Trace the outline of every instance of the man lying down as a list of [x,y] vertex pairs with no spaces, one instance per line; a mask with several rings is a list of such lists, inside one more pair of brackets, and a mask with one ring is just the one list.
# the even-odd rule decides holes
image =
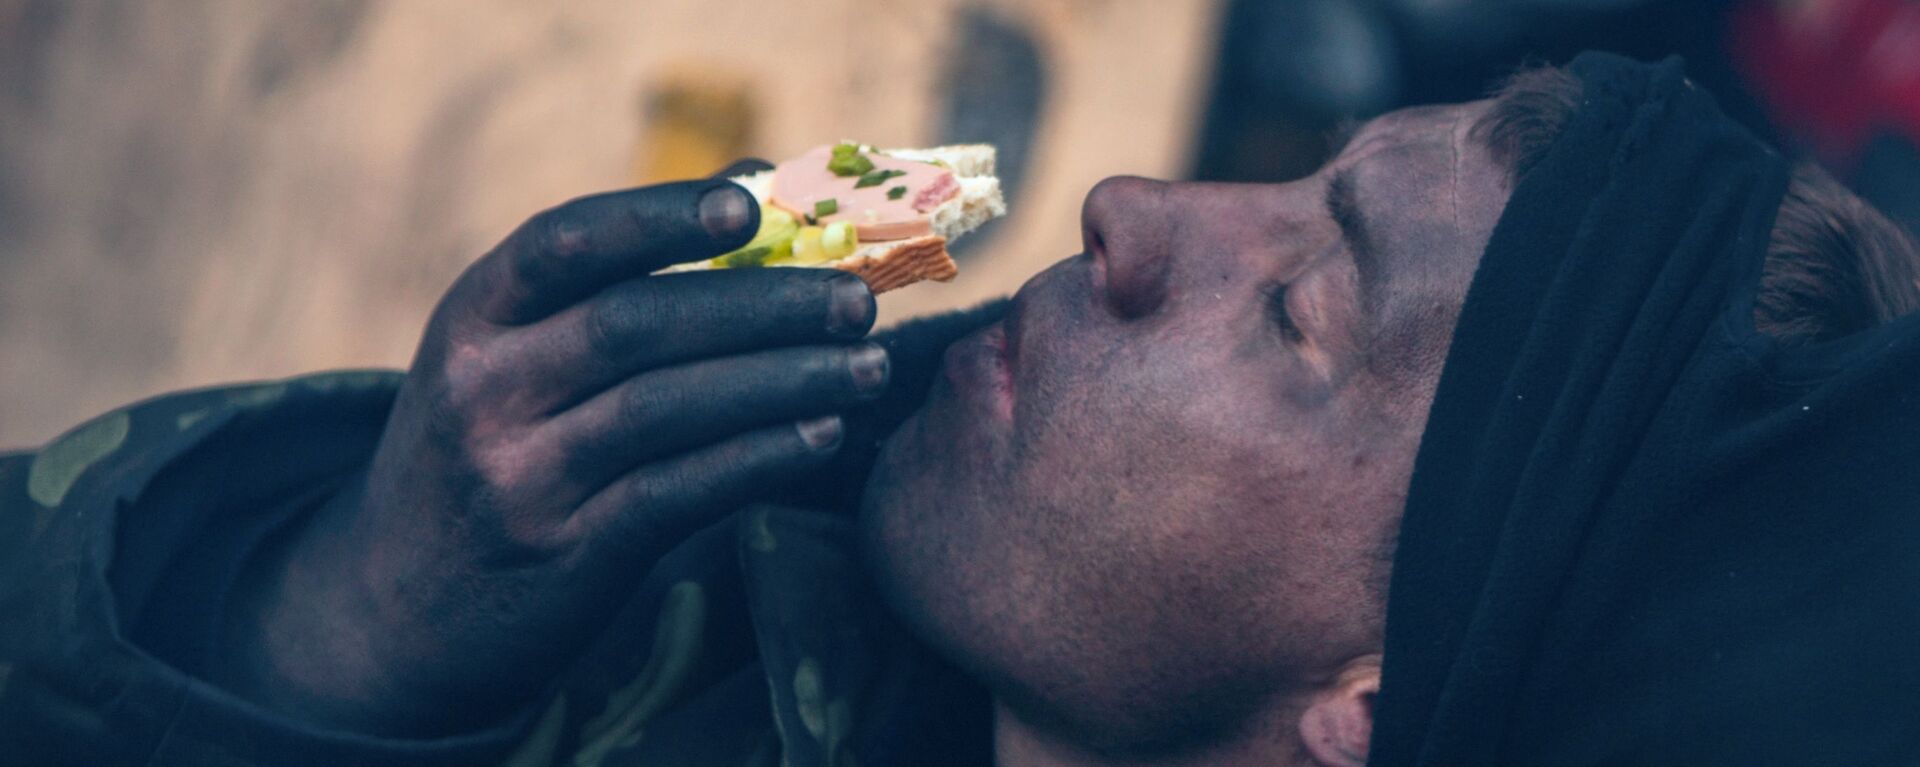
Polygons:
[[707,765],[1269,765],[1914,764],[1920,754],[1920,351],[1920,255],[1905,235],[1815,169],[1795,167],[1727,120],[1678,68],[1587,54],[1564,70],[1530,70],[1488,101],[1402,110],[1368,122],[1320,172],[1282,185],[1221,185],[1109,179],[1084,204],[1085,251],[1036,276],[1009,302],[867,338],[875,304],[859,280],[829,270],[767,269],[640,276],[745,243],[755,219],[743,190],[722,181],[680,183],[586,198],[536,216],[450,288],[407,374],[339,373],[163,397],[103,416],[0,468],[0,751],[32,764]]

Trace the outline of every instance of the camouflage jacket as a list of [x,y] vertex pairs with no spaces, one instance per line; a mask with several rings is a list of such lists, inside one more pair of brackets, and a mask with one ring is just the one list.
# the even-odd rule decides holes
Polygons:
[[809,766],[982,764],[989,760],[989,714],[984,693],[906,638],[880,607],[854,558],[850,516],[767,506],[745,509],[692,538],[658,562],[608,631],[546,695],[510,721],[483,732],[425,741],[393,740],[323,729],[253,705],[201,680],[197,671],[220,652],[217,627],[224,593],[253,545],[305,512],[369,459],[401,376],[390,372],[346,372],[169,395],[100,416],[31,453],[0,457],[0,764],[278,765],[769,765]]

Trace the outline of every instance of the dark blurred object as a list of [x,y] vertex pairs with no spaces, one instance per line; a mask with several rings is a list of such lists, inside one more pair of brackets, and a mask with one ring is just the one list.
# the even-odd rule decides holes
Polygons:
[[1712,5],[1708,3],[1662,2],[1655,0],[1381,0],[1381,5],[1391,8],[1410,44],[1425,51],[1475,55],[1497,54],[1518,41],[1565,35],[1592,24],[1606,24],[1630,13],[1668,13],[1684,5]]
[[1239,16],[1228,27],[1230,35],[1252,44],[1238,47],[1233,68],[1239,77],[1243,95],[1267,103],[1286,106],[1308,120],[1323,122],[1354,114],[1369,114],[1387,109],[1395,103],[1401,83],[1401,68],[1393,30],[1385,13],[1371,4],[1336,0],[1298,0],[1290,3],[1237,3],[1234,10]]
[[[975,7],[963,10],[939,91],[944,94],[936,144],[989,143],[997,148],[996,170],[1009,206],[1017,202],[1039,126],[1041,110],[1047,94],[1046,63],[1030,30],[985,8]],[[1005,219],[997,219],[953,247],[952,255],[963,262],[981,243],[991,240],[981,233],[996,231]]]
[[1889,131],[1920,141],[1920,4],[1906,0],[1826,0],[1817,2],[1753,3],[1732,13],[1730,53],[1741,70],[1749,75],[1769,106],[1769,113],[1783,126],[1806,138],[1825,160],[1852,160],[1876,134]]
[[1859,195],[1890,218],[1904,226],[1909,233],[1920,237],[1920,147],[1911,136],[1883,135],[1868,143],[1858,162],[1848,175],[1848,181]]
[[1288,3],[1234,0],[1227,7],[1219,69],[1194,174],[1199,179],[1252,181],[1289,179],[1312,171],[1326,153],[1325,134],[1343,117],[1363,118],[1406,105],[1470,100],[1482,96],[1503,77],[1525,62],[1562,63],[1583,49],[1605,49],[1645,59],[1677,53],[1687,57],[1695,80],[1721,94],[1729,113],[1750,124],[1762,125],[1761,113],[1743,93],[1719,51],[1723,18],[1731,0],[1662,3],[1655,0],[1298,0]]
[[1794,140],[1856,189],[1864,198],[1913,232],[1920,231],[1920,4],[1909,0],[1803,0],[1799,2],[1760,2],[1745,4],[1730,15],[1730,57],[1748,78],[1766,105],[1769,116]]
[[1343,117],[1379,113],[1399,103],[1403,72],[1395,33],[1384,12],[1374,4],[1336,0],[1295,0],[1288,2],[1237,0],[1229,4],[1223,29],[1221,59],[1196,158],[1195,177],[1202,180],[1255,181],[1295,178],[1311,171],[1324,153],[1326,130]]
[[1400,106],[1470,100],[1486,95],[1502,78],[1525,63],[1561,64],[1583,49],[1603,49],[1646,60],[1683,55],[1691,78],[1715,94],[1725,112],[1790,153],[1812,155],[1873,205],[1912,231],[1920,231],[1920,0],[1293,0],[1232,0],[1227,7],[1219,65],[1193,175],[1202,180],[1277,181],[1309,174],[1323,161],[1330,131],[1342,118],[1365,118]]

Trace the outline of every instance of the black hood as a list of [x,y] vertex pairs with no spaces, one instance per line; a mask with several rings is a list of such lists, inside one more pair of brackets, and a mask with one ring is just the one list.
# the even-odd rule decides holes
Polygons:
[[1812,347],[1784,348],[1754,329],[1753,303],[1770,230],[1789,177],[1786,161],[1719,111],[1673,60],[1654,65],[1589,52],[1568,68],[1583,83],[1584,100],[1562,135],[1517,185],[1469,289],[1417,461],[1394,562],[1372,765],[1920,764],[1920,315]]

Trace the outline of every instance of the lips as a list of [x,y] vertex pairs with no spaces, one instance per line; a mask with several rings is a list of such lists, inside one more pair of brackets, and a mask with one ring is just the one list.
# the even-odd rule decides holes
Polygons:
[[1024,297],[1017,295],[1010,303],[1000,323],[1001,332],[1000,353],[1002,372],[1010,390],[1019,355],[1021,337],[1020,322]]
[[1010,421],[1014,394],[1013,364],[1014,334],[1006,319],[989,329],[986,338],[994,352],[991,377],[998,407]]
[[1024,324],[1027,317],[1040,317],[1047,331],[1057,333],[1075,311],[1062,305],[1091,299],[1089,280],[1091,260],[1084,254],[1064,260],[1030,280],[1014,296],[1000,322],[965,337],[948,348],[943,365],[946,380],[974,412],[985,410],[997,420],[1011,424],[1023,354],[1043,348],[1030,343]]
[[998,421],[1010,421],[1012,409],[1012,384],[1006,356],[1007,344],[1004,324],[997,323],[972,334],[949,346],[944,356],[942,366],[944,377],[969,410],[985,410]]

